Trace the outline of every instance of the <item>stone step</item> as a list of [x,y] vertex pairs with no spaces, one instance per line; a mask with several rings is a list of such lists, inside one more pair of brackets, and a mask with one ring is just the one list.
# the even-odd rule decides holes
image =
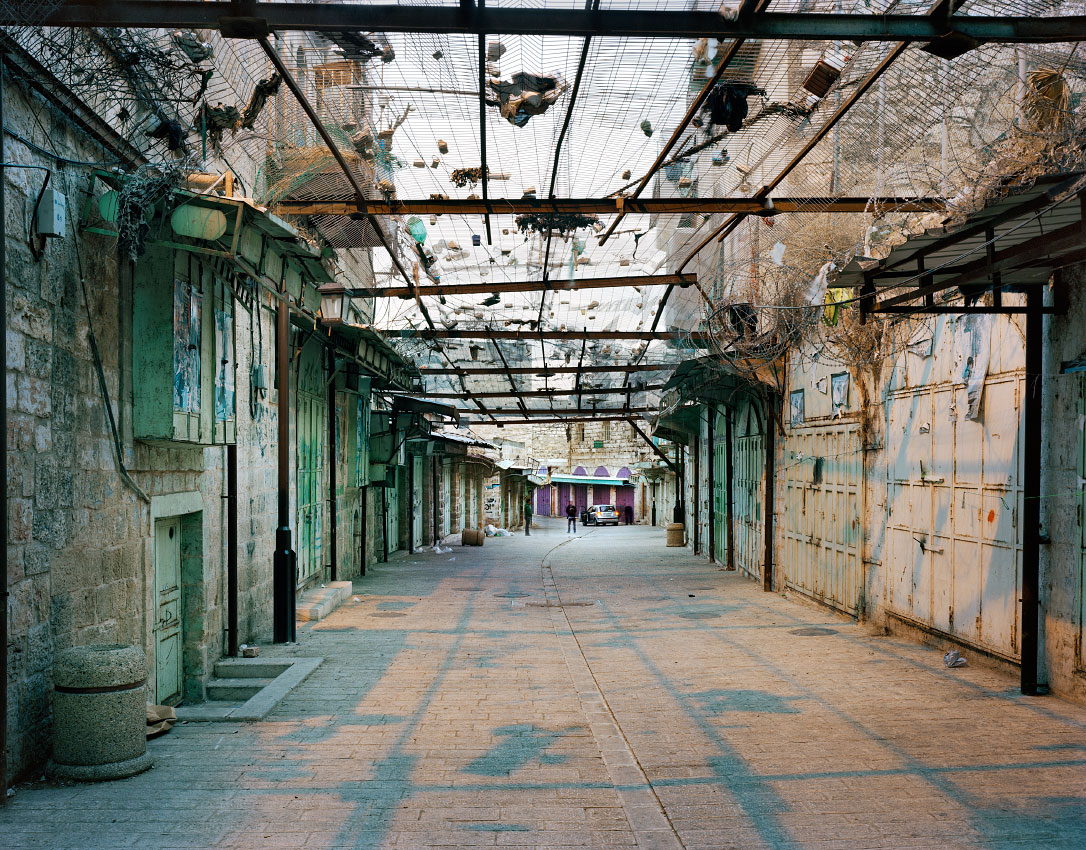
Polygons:
[[296,621],[301,622],[312,622],[321,620],[337,608],[350,597],[353,591],[352,582],[348,581],[329,582],[326,586],[313,588],[307,591],[297,600],[296,609]]
[[224,658],[216,662],[214,666],[214,677],[222,679],[233,679],[250,678],[273,679],[289,668],[294,661],[293,659],[266,658],[257,657],[252,659],[238,658]]
[[212,679],[207,686],[207,697],[209,701],[246,701],[254,696],[274,680],[270,678],[234,678],[232,679]]

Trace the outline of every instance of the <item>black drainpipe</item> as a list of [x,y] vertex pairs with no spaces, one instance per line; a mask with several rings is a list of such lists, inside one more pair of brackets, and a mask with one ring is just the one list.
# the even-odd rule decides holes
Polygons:
[[278,462],[278,522],[273,559],[273,638],[275,643],[286,643],[295,639],[295,612],[296,558],[292,545],[289,512],[290,461],[289,442],[289,412],[290,334],[289,307],[284,299],[278,304],[277,325],[278,332],[277,349],[278,396],[277,458]]
[[362,488],[360,499],[360,551],[359,555],[360,565],[360,576],[366,576],[367,572],[368,513],[368,504],[370,489],[368,485]]
[[[387,564],[389,555],[388,534],[388,521],[387,486],[382,486],[381,490],[382,504],[382,562]],[[386,471],[386,484],[387,482],[387,469]]]
[[234,657],[238,656],[239,646],[238,621],[239,617],[238,558],[238,461],[236,444],[227,445],[227,580],[228,656]]
[[711,563],[716,563],[716,543],[715,526],[716,514],[715,505],[716,501],[715,456],[715,431],[714,427],[716,415],[716,406],[711,406],[706,409],[707,417],[707,476],[708,540],[708,556]]
[[1040,497],[1041,477],[1043,333],[1043,292],[1038,285],[1027,288],[1025,350],[1024,445],[1023,474],[1023,531],[1020,690],[1025,695],[1047,694],[1048,687],[1038,684],[1039,648],[1039,607]]
[[734,547],[733,474],[733,434],[732,407],[726,407],[725,412],[725,485],[726,537],[726,554],[725,565],[727,570],[735,570]]
[[765,496],[763,588],[765,592],[773,592],[774,552],[774,511],[775,465],[776,404],[773,395],[768,396],[765,422]]
[[[0,500],[0,533],[4,542],[0,549],[0,557],[3,563],[0,585],[0,806],[6,805],[8,784],[7,767],[8,743],[8,583],[9,571],[8,554],[7,439],[7,396],[5,388],[4,398],[0,400],[0,439],[4,440],[0,454],[0,480],[3,484]],[[0,351],[2,386],[7,387],[6,341],[7,337],[6,308],[6,171],[0,167]],[[4,55],[0,50],[0,162],[4,162],[5,152],[3,128],[4,118],[4,89],[3,85]]]
[[327,441],[328,445],[329,485],[328,499],[329,503],[329,515],[330,581],[336,581],[338,570],[338,524],[337,483],[336,406],[336,361],[334,349],[329,348],[327,353],[329,377],[328,382],[328,392]]

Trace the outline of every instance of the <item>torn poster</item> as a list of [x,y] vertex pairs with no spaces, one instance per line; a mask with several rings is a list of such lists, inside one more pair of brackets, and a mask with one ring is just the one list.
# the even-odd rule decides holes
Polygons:
[[957,331],[954,340],[954,361],[953,382],[965,384],[967,399],[966,419],[976,420],[979,416],[983,387],[989,365],[991,340],[992,316],[987,314],[975,314],[960,317],[956,325]]

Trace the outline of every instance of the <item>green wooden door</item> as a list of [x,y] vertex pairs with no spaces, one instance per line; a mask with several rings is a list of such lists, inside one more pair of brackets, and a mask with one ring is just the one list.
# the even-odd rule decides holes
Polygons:
[[156,521],[154,542],[156,603],[155,642],[155,675],[154,682],[155,700],[157,704],[173,704],[181,699],[183,665],[182,656],[181,522],[179,516]]
[[297,444],[297,470],[298,586],[303,587],[318,580],[323,573],[323,557],[322,548],[326,498],[326,463],[327,405],[324,386],[321,345],[311,340],[302,349],[298,367],[296,436]]

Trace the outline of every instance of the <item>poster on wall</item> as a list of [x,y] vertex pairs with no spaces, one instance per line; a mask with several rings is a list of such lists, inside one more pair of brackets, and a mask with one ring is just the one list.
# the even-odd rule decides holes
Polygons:
[[185,281],[175,280],[174,299],[174,409],[181,412],[198,413],[200,409],[200,371],[202,294],[195,290]]
[[790,393],[790,423],[793,427],[798,426],[803,424],[805,416],[804,391],[801,388],[800,390],[795,390]]
[[225,421],[233,418],[235,414],[235,377],[233,339],[233,316],[225,311],[215,310],[217,352],[219,352],[219,362],[215,382],[215,416],[217,421]]
[[849,397],[850,377],[848,372],[833,374],[831,377],[831,398],[834,418],[839,417],[842,413],[848,409],[849,401]]

